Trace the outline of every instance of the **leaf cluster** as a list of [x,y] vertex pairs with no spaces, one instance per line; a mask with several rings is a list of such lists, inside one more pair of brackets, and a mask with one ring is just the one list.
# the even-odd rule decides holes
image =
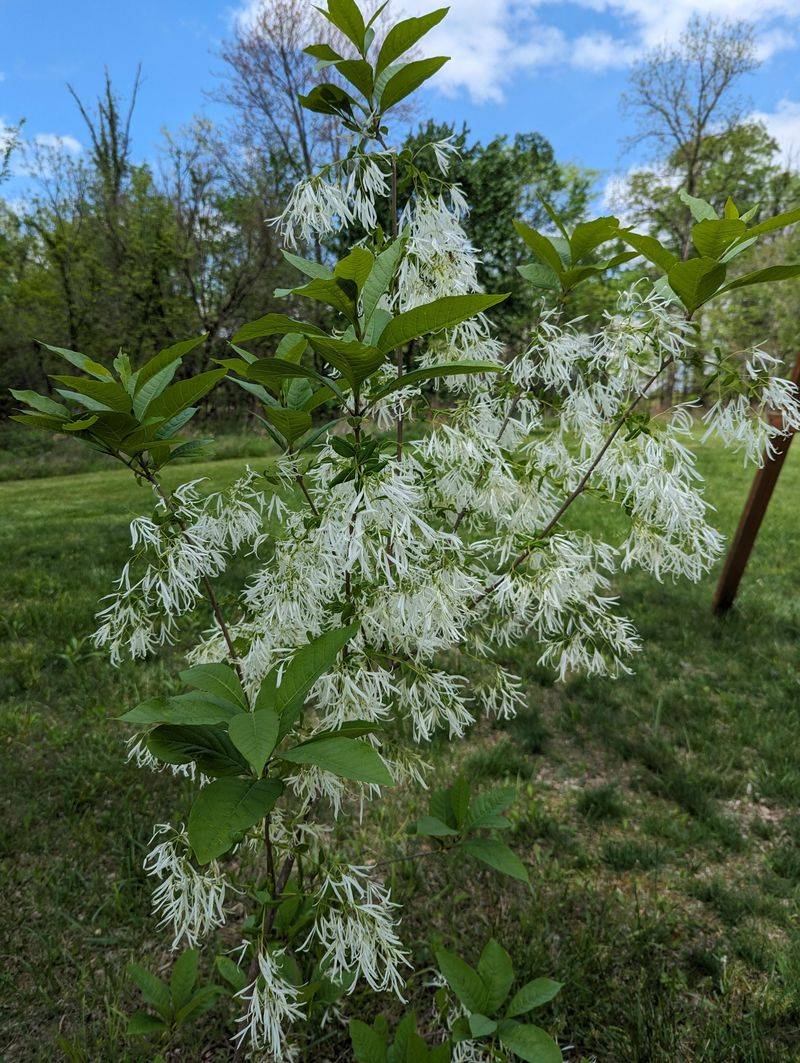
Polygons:
[[362,738],[375,726],[355,720],[334,731],[320,732],[293,745],[281,745],[297,728],[308,693],[320,676],[329,671],[341,650],[356,631],[355,625],[328,631],[299,649],[281,671],[276,667],[265,678],[251,706],[234,669],[225,663],[195,665],[180,674],[189,691],[172,697],[160,697],[143,702],[120,717],[123,721],[148,728],[146,746],[161,763],[173,765],[193,764],[212,780],[196,795],[188,820],[189,840],[198,863],[205,864],[229,851],[248,831],[261,823],[283,793],[282,777],[299,765],[312,765],[345,779],[390,787],[394,782],[376,749]]
[[197,404],[225,375],[225,369],[212,370],[172,383],[185,357],[205,341],[205,335],[171,345],[134,370],[127,355],[121,352],[114,360],[113,371],[79,352],[43,344],[45,348],[81,370],[85,375],[52,375],[56,392],[63,401],[28,390],[11,390],[12,395],[25,406],[12,419],[29,427],[67,434],[140,470],[145,467],[155,471],[179,457],[198,456],[206,450],[211,440],[184,440],[177,434],[197,412]]
[[452,1033],[455,1042],[476,1040],[490,1045],[497,1042],[518,1057],[531,1063],[560,1063],[563,1055],[553,1038],[539,1026],[520,1021],[521,1017],[551,1001],[562,988],[562,984],[547,978],[538,978],[523,985],[511,996],[511,991],[515,981],[515,973],[510,955],[495,939],[491,939],[483,949],[475,969],[456,954],[442,948],[435,950],[439,969],[447,984],[468,1013],[453,1024]]
[[328,44],[313,44],[304,51],[317,60],[320,69],[334,68],[350,88],[327,81],[316,86],[306,95],[300,96],[300,102],[307,110],[338,117],[348,130],[379,138],[383,130],[382,123],[387,112],[421,86],[448,61],[448,56],[412,60],[402,59],[447,14],[448,8],[441,8],[420,17],[407,18],[392,26],[378,48],[374,49],[376,20],[386,5],[381,5],[367,22],[354,0],[328,0],[327,7],[316,9],[355,48],[354,56],[344,56]]
[[458,777],[451,787],[436,790],[432,793],[428,814],[412,825],[411,834],[432,839],[442,847],[454,848],[503,874],[525,883],[529,883],[529,875],[526,867],[512,849],[497,837],[496,832],[508,829],[511,825],[504,815],[515,799],[515,790],[509,786],[473,795],[466,779]]
[[152,1010],[135,1012],[129,1019],[127,1030],[129,1036],[163,1035],[171,1033],[180,1027],[195,1021],[215,1004],[218,998],[227,992],[223,987],[215,984],[209,984],[197,987],[199,952],[194,949],[188,949],[175,961],[169,984],[137,963],[129,963],[127,970],[129,976],[139,989],[144,1002]]

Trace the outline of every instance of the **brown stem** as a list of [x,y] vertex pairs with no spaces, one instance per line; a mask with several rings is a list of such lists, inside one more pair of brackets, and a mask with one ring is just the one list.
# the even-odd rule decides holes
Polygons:
[[297,473],[295,477],[296,482],[300,488],[310,507],[315,516],[319,517],[319,512],[313,500],[308,491],[303,474]]
[[267,856],[267,866],[273,893],[276,891],[276,875],[274,859],[274,852],[271,840],[270,832],[271,822],[271,814],[268,813],[264,822],[264,837]]
[[373,870],[392,865],[397,863],[427,858],[433,856],[437,856],[458,847],[456,843],[445,845],[437,849],[426,849],[400,855],[396,857],[387,858],[383,860],[370,864],[369,868]]

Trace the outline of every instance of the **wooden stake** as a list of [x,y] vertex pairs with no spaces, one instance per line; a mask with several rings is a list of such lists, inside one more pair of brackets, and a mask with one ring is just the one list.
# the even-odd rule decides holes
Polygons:
[[[724,615],[733,604],[742,577],[746,567],[793,437],[791,432],[788,436],[778,437],[775,443],[775,454],[764,463],[757,471],[732,542],[713,598],[712,609],[717,616]],[[800,354],[798,357],[791,378],[796,385],[800,383]]]

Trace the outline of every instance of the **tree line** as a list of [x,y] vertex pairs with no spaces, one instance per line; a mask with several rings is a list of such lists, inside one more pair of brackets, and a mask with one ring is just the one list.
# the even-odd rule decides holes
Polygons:
[[[156,161],[136,162],[133,148],[140,73],[127,93],[121,93],[107,74],[97,101],[84,101],[68,86],[85,127],[86,151],[77,157],[62,147],[7,141],[0,155],[0,180],[12,159],[29,175],[31,192],[21,207],[0,198],[0,410],[9,410],[7,387],[46,388],[52,358],[36,340],[81,351],[107,363],[123,348],[137,362],[180,338],[206,333],[193,371],[228,353],[227,340],[241,323],[273,309],[287,309],[272,293],[292,277],[271,223],[295,182],[347,149],[335,124],[298,106],[297,98],[319,81],[315,61],[301,51],[317,16],[302,0],[264,0],[250,20],[239,25],[222,49],[223,70],[214,93],[230,117],[219,124],[199,117],[186,129],[166,134]],[[757,63],[752,30],[747,24],[695,19],[677,45],[655,49],[633,68],[624,104],[634,120],[633,144],[650,144],[652,164],[629,172],[624,184],[625,220],[651,229],[683,256],[689,250],[691,217],[677,190],[708,199],[722,214],[726,195],[774,214],[800,203],[800,180],[762,124],[751,119],[740,88]],[[481,255],[481,279],[489,289],[512,292],[496,318],[504,339],[513,345],[523,344],[533,313],[531,290],[516,273],[527,252],[513,230],[512,219],[523,217],[538,229],[548,225],[543,202],[552,202],[567,221],[580,221],[592,202],[597,173],[558,160],[547,138],[533,131],[480,143],[464,128],[436,124],[415,111],[404,111],[396,134],[411,149],[423,142],[451,138],[458,150],[452,172],[473,207],[465,226]],[[788,284],[764,297],[758,290],[704,320],[706,342],[737,347],[768,340],[771,352],[790,360],[798,343],[796,286]],[[568,309],[596,324],[623,282],[619,273],[585,286]],[[794,257],[798,237],[789,230],[759,252],[761,265]],[[334,244],[313,249],[319,259],[337,250]],[[247,399],[238,391],[229,395],[230,407]]]

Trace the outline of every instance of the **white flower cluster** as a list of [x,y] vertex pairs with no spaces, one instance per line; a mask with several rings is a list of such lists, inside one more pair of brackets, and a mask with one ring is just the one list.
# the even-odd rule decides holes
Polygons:
[[735,451],[742,450],[745,463],[750,462],[760,465],[775,453],[775,441],[788,433],[800,429],[800,405],[795,387],[790,381],[772,375],[779,360],[759,349],[755,349],[743,365],[744,390],[732,396],[722,396],[709,408],[703,419],[708,427],[703,440],[714,434]]
[[287,1027],[296,1021],[305,1019],[302,1001],[302,987],[295,986],[285,977],[284,970],[285,950],[260,951],[257,956],[258,972],[253,982],[235,994],[245,1002],[246,1010],[237,1020],[240,1028],[233,1040],[237,1049],[246,1043],[251,1050],[268,1052],[267,1058],[277,1062],[295,1058],[292,1048],[287,1042]]
[[271,220],[279,229],[287,244],[292,247],[322,239],[347,227],[357,225],[363,230],[369,232],[377,225],[377,200],[385,199],[389,196],[388,173],[388,157],[380,152],[369,155],[354,155],[329,166],[325,174],[318,174],[300,181],[294,188],[286,207],[281,215]]
[[157,824],[150,842],[163,838],[148,854],[143,863],[145,872],[161,881],[152,894],[153,912],[162,916],[159,927],[171,924],[174,934],[171,947],[175,950],[184,938],[188,946],[195,947],[209,932],[225,923],[224,905],[228,884],[216,861],[211,861],[204,870],[199,870],[192,861],[188,836],[183,827],[175,828],[168,824]]
[[371,877],[368,867],[343,865],[329,871],[317,893],[314,924],[311,932],[301,948],[306,949],[313,945],[321,947],[323,955],[322,963],[328,977],[335,981],[355,974],[348,991],[352,992],[360,978],[364,978],[374,991],[392,991],[402,999],[403,976],[400,968],[412,966],[397,934],[395,915],[398,906],[391,901],[389,891]]
[[203,496],[198,489],[199,481],[190,482],[177,489],[170,504],[157,495],[156,518],[140,517],[131,522],[131,544],[134,556],[124,567],[115,592],[105,598],[109,604],[97,615],[100,625],[93,637],[96,646],[107,646],[113,663],[118,664],[125,649],[132,658],[146,656],[154,647],[172,641],[177,620],[193,609],[205,592],[204,581],[218,576],[226,567],[229,557],[248,543],[255,549],[262,538],[262,512],[265,495],[257,488],[257,476],[249,470],[225,492]]
[[[478,257],[461,223],[469,210],[459,187],[452,185],[447,199],[443,194],[435,198],[422,195],[406,206],[399,222],[408,240],[398,275],[396,306],[399,311],[404,311],[438,298],[481,291],[477,277]],[[503,346],[492,336],[488,318],[482,313],[434,337],[420,358],[420,366],[449,361],[470,360],[498,361],[502,356]],[[469,389],[470,377],[447,377],[449,386],[459,389]]]

